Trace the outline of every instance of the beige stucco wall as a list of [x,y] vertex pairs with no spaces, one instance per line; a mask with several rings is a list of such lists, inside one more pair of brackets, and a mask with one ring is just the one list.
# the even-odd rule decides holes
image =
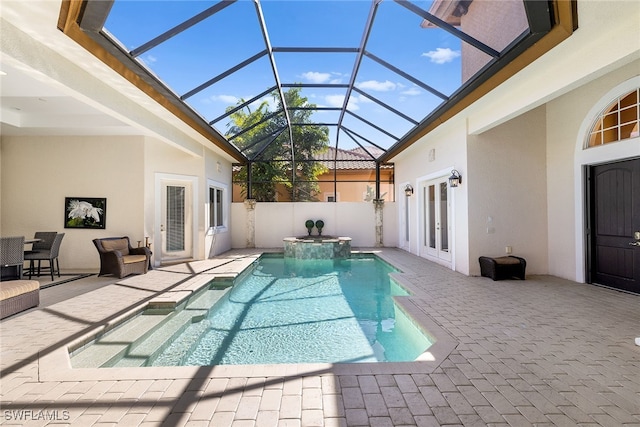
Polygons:
[[[228,216],[228,227],[213,236],[207,236],[208,191],[207,178],[230,187],[230,162],[208,149],[201,147],[202,156],[194,155],[149,137],[135,136],[85,137],[3,137],[0,143],[1,174],[0,233],[4,236],[16,235],[33,236],[34,231],[56,231],[66,233],[61,248],[59,261],[62,271],[96,271],[99,267],[99,258],[91,240],[95,238],[128,235],[134,246],[149,237],[152,250],[156,252],[156,205],[161,202],[157,199],[155,175],[159,173],[197,177],[196,196],[197,200],[195,257],[200,259],[231,249],[230,220]],[[64,229],[64,197],[107,197],[106,230]]]
[[606,104],[614,98],[606,96],[612,89],[626,81],[640,75],[640,60],[635,61],[572,91],[548,103],[546,107],[547,113],[547,180],[548,208],[549,272],[554,275],[582,281],[584,272],[584,242],[579,234],[583,228],[584,186],[581,172],[582,164],[592,164],[630,157],[640,157],[640,139],[629,140],[602,147],[590,148],[586,154],[582,150],[586,129],[598,113],[594,108],[602,98]]
[[[467,13],[460,18],[461,22],[460,29],[495,50],[500,52],[528,28],[527,18],[522,1],[516,0],[474,0],[469,6]],[[462,71],[462,81],[465,82],[470,78],[492,59],[489,55],[483,52],[467,43],[462,43],[461,49]],[[499,25],[499,31],[495,30]]]
[[540,107],[479,135],[469,135],[468,140],[468,171],[466,184],[469,189],[469,241],[470,275],[480,275],[478,256],[505,256],[507,245],[512,247],[513,255],[522,256],[527,260],[527,274],[547,273],[547,226],[545,108]]
[[[395,157],[397,194],[407,182],[416,187],[423,177],[431,177],[448,166],[459,169],[466,181],[454,191],[455,256],[452,268],[470,274],[478,274],[477,255],[482,254],[503,255],[507,245],[512,246],[514,255],[523,254],[529,262],[528,273],[546,273],[579,281],[583,280],[584,247],[579,235],[584,209],[580,170],[577,164],[576,146],[585,117],[602,96],[624,80],[640,74],[640,38],[628,36],[636,33],[640,16],[640,1],[578,1],[579,28],[572,36],[450,120]],[[600,162],[640,155],[640,146],[633,142],[618,143],[619,148],[603,148]],[[419,254],[419,215],[412,196],[410,203],[410,224],[412,239],[406,250]],[[402,233],[402,202],[399,198],[399,228]],[[589,155],[591,163],[598,161],[598,155]],[[433,148],[436,160],[430,161],[430,152]]]
[[[203,259],[231,249],[231,238],[229,230],[233,219],[226,211],[227,227],[216,231],[214,239],[214,231],[209,229],[208,217],[209,207],[209,183],[218,187],[230,189],[231,175],[231,162],[206,147],[202,146],[198,155],[178,149],[151,138],[147,138],[145,148],[145,235],[152,236],[159,236],[159,225],[157,219],[158,207],[161,202],[157,187],[157,180],[158,174],[167,177],[172,176],[178,179],[186,178],[194,179],[196,184],[194,191],[196,208],[193,216],[195,229],[193,233],[194,243],[193,256],[197,259]],[[227,207],[230,200],[230,192],[226,191]]]
[[[37,231],[56,231],[65,233],[60,252],[59,261],[62,270],[90,270],[99,268],[99,259],[91,239],[103,237],[127,235],[134,241],[143,239],[144,225],[144,171],[143,167],[144,142],[142,137],[9,137],[3,136],[0,143],[2,155],[1,235],[6,236],[22,235],[30,237]],[[64,229],[65,197],[107,197],[106,230],[75,229]]]
[[463,114],[467,119],[467,126],[469,133],[474,134],[483,132],[563,95],[618,68],[626,65],[640,58],[640,37],[632,37],[638,34],[638,23],[640,19],[640,1],[609,1],[588,0],[577,2],[579,27],[570,37],[512,77],[468,108]]
[[[423,202],[419,191],[420,185],[431,180],[450,176],[453,169],[458,170],[463,177],[463,185],[450,191],[452,217],[450,224],[450,230],[453,258],[449,266],[456,270],[468,275],[468,223],[467,206],[468,188],[465,184],[467,172],[466,126],[462,123],[453,120],[441,126],[435,131],[422,138],[415,144],[393,159],[396,165],[396,188],[398,224],[398,235],[399,246],[415,254],[434,260],[421,247],[422,226],[420,213]],[[404,187],[408,182],[416,192],[408,199],[409,219],[409,231],[410,239],[408,246],[404,244],[405,227],[404,222],[405,215],[404,206],[407,200],[404,196]]]

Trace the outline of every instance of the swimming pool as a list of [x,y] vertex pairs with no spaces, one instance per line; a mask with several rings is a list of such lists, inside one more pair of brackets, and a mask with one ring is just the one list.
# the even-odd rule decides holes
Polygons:
[[[263,256],[234,286],[212,283],[189,299],[180,309],[168,314],[148,310],[72,355],[72,366],[161,366],[305,363],[339,363],[413,361],[432,344],[394,302],[394,296],[407,296],[407,292],[389,278],[389,273],[397,270],[374,256],[361,256],[338,260],[294,260],[271,255]],[[115,353],[106,359],[105,350]],[[94,361],[96,353],[103,359]]]

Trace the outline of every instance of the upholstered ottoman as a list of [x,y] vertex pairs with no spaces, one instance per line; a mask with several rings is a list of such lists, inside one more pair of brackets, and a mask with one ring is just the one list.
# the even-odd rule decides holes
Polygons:
[[491,278],[495,281],[498,280],[516,278],[523,280],[525,279],[526,260],[524,258],[513,256],[498,257],[496,258],[481,256],[479,260],[482,276]]
[[32,280],[12,280],[10,281],[4,281],[0,282],[0,319],[4,318],[22,311],[39,305],[39,294],[40,286],[38,281]]

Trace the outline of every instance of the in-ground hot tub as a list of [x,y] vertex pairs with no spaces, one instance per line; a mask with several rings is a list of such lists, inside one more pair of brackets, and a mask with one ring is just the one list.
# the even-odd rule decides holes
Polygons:
[[350,258],[351,254],[351,237],[315,236],[305,236],[303,237],[288,237],[283,239],[284,245],[284,258],[307,259],[331,259]]

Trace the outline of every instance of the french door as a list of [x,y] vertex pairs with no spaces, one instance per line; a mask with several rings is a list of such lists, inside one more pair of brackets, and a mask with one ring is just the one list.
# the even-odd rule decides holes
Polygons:
[[590,241],[589,261],[591,282],[606,285],[640,294],[640,158],[631,160],[589,167],[590,195]]
[[421,225],[420,229],[421,249],[421,255],[425,255],[447,263],[451,263],[451,207],[448,182],[447,178],[444,177],[439,179],[423,183],[420,187],[420,199],[421,204],[420,215]]
[[159,230],[161,238],[161,263],[177,261],[192,258],[193,254],[193,211],[192,207],[193,187],[190,181],[167,179],[162,179],[160,187],[161,196]]

